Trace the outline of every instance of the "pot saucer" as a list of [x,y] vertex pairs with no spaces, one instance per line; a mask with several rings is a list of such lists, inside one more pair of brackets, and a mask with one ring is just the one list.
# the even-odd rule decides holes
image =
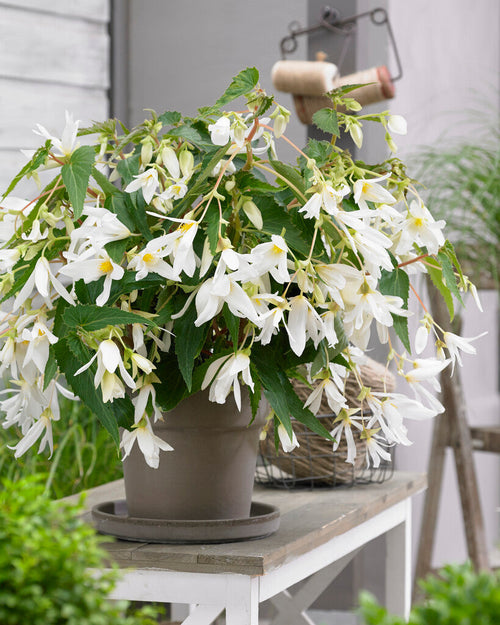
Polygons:
[[95,527],[101,533],[114,536],[124,540],[159,543],[182,543],[186,544],[207,543],[221,543],[242,541],[263,538],[275,532],[279,527],[280,521],[278,508],[269,504],[258,502],[252,502],[249,518],[205,520],[175,520],[140,518],[129,516],[125,499],[115,501],[103,502],[93,507],[92,512],[92,519]]

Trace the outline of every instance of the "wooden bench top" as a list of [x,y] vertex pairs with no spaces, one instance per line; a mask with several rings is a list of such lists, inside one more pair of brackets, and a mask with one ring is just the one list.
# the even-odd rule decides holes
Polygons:
[[[391,479],[382,483],[374,483],[347,488],[343,487],[308,490],[284,490],[255,486],[253,499],[278,506],[281,514],[281,525],[277,533],[263,539],[234,543],[202,545],[158,544],[133,542],[119,540],[103,545],[120,567],[149,568],[213,573],[225,572],[261,575],[285,561],[304,553],[353,528],[398,503],[426,488],[426,474],[395,472]],[[90,520],[90,509],[97,503],[125,498],[123,479],[87,491],[85,519]],[[78,495],[67,499],[75,500]]]

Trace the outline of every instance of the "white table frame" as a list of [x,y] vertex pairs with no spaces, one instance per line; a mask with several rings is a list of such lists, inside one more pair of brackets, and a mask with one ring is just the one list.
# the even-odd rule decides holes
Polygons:
[[[227,625],[258,625],[259,604],[263,601],[270,599],[279,611],[272,624],[281,625],[296,625],[313,623],[306,615],[307,609],[363,546],[378,536],[386,535],[385,577],[386,585],[386,606],[392,612],[408,618],[411,601],[411,495],[349,530],[306,552],[282,563],[261,575],[178,571],[150,568],[126,569],[123,577],[113,592],[112,598],[145,601],[168,602],[174,604],[189,604],[190,612],[182,625],[210,625],[225,609]],[[286,589],[307,577],[311,579],[295,595],[291,595]]]

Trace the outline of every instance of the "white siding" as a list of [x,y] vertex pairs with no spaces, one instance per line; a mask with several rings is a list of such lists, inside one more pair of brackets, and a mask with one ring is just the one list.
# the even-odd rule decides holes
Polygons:
[[84,124],[107,118],[109,111],[109,38],[110,0],[53,0],[49,3],[42,0],[17,0],[13,2],[0,2],[0,24],[2,31],[0,42],[0,193],[26,160],[18,151],[22,148],[36,148],[42,140],[31,131],[39,122],[56,136],[60,135],[64,125],[64,113],[66,109]]

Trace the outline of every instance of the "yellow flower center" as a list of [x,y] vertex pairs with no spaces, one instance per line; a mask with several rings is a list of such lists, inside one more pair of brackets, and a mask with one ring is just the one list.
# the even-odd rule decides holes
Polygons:
[[362,186],[362,193],[365,194],[369,192],[371,186],[369,183],[365,182],[364,182]]
[[179,228],[180,231],[184,234],[195,224],[191,223],[184,223],[186,224],[182,224]]
[[421,227],[424,225],[424,222],[422,218],[418,217],[419,218],[414,218],[414,224],[415,226],[420,228]]
[[272,249],[272,253],[276,254],[280,254],[284,251],[280,248],[275,244],[274,244]]
[[150,253],[145,253],[143,257],[143,261],[147,264],[152,263],[155,259],[155,257]]
[[101,273],[108,273],[112,271],[113,270],[113,266],[110,260],[105,260],[100,264],[99,269]]

